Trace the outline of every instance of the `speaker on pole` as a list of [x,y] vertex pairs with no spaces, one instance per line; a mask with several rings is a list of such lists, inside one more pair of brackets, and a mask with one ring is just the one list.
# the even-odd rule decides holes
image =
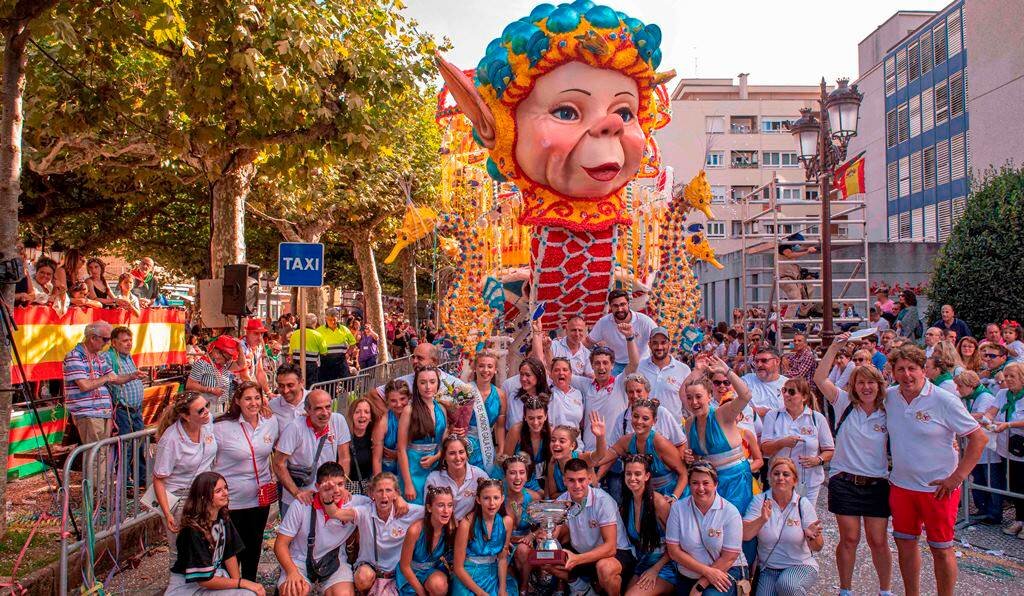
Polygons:
[[221,312],[226,315],[242,317],[252,315],[257,312],[260,288],[259,273],[259,266],[244,264],[225,265],[224,270],[224,277]]

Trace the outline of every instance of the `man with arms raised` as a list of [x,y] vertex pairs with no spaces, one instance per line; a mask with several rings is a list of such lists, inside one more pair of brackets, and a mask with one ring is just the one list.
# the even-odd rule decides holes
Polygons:
[[651,332],[648,344],[650,356],[640,361],[636,371],[645,376],[650,383],[650,397],[659,401],[662,408],[668,411],[676,422],[681,422],[683,413],[683,408],[680,396],[680,389],[685,379],[692,373],[690,367],[671,356],[670,349],[670,338],[667,329],[663,327],[657,327]]
[[619,325],[623,323],[630,323],[636,334],[635,338],[640,359],[648,358],[649,354],[648,344],[652,330],[657,326],[647,315],[631,310],[629,304],[629,294],[622,290],[613,290],[608,294],[609,313],[605,315],[595,324],[585,342],[588,347],[592,348],[596,345],[606,345],[614,351],[614,367],[612,373],[618,375],[625,369],[628,363],[627,345],[624,337],[619,330]]
[[371,502],[362,504],[355,508],[356,517],[355,522],[359,530],[359,548],[354,575],[356,589],[362,593],[370,591],[377,579],[393,580],[400,560],[402,547],[408,528],[416,521],[423,519],[423,506],[406,503],[400,496],[397,478],[391,473],[383,472],[373,477],[370,487]]

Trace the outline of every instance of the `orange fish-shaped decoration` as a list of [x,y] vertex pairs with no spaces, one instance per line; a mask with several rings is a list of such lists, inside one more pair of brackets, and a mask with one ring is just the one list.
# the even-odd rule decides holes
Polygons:
[[700,210],[709,220],[714,218],[709,206],[714,198],[704,170],[700,170],[698,174],[687,184],[683,192],[683,197],[689,207],[695,209]]
[[719,270],[725,268],[715,257],[714,249],[712,249],[704,232],[702,224],[693,224],[687,228],[691,233],[687,238],[685,245],[687,253],[696,259],[707,262]]

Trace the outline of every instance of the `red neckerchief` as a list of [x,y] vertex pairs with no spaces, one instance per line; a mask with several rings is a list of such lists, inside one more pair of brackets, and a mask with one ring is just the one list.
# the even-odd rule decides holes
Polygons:
[[596,379],[593,381],[593,385],[596,390],[600,391],[614,385],[616,377],[610,374],[608,380],[602,387]]
[[[317,492],[313,497],[312,502],[312,507],[323,512],[325,522],[332,518],[326,513],[324,505]],[[335,505],[340,508],[345,504],[345,501],[340,500],[335,503]]]
[[313,432],[314,438],[318,440],[326,434],[330,433],[330,424],[328,423],[321,431],[317,431],[311,422],[307,415],[306,420],[307,425]]

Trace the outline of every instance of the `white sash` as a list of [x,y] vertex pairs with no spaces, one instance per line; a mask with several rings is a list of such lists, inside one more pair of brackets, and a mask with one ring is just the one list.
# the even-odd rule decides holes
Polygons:
[[470,384],[475,396],[473,407],[477,423],[477,436],[481,451],[485,471],[490,469],[494,460],[494,447],[491,424],[487,414],[485,400],[481,395],[475,384]]

